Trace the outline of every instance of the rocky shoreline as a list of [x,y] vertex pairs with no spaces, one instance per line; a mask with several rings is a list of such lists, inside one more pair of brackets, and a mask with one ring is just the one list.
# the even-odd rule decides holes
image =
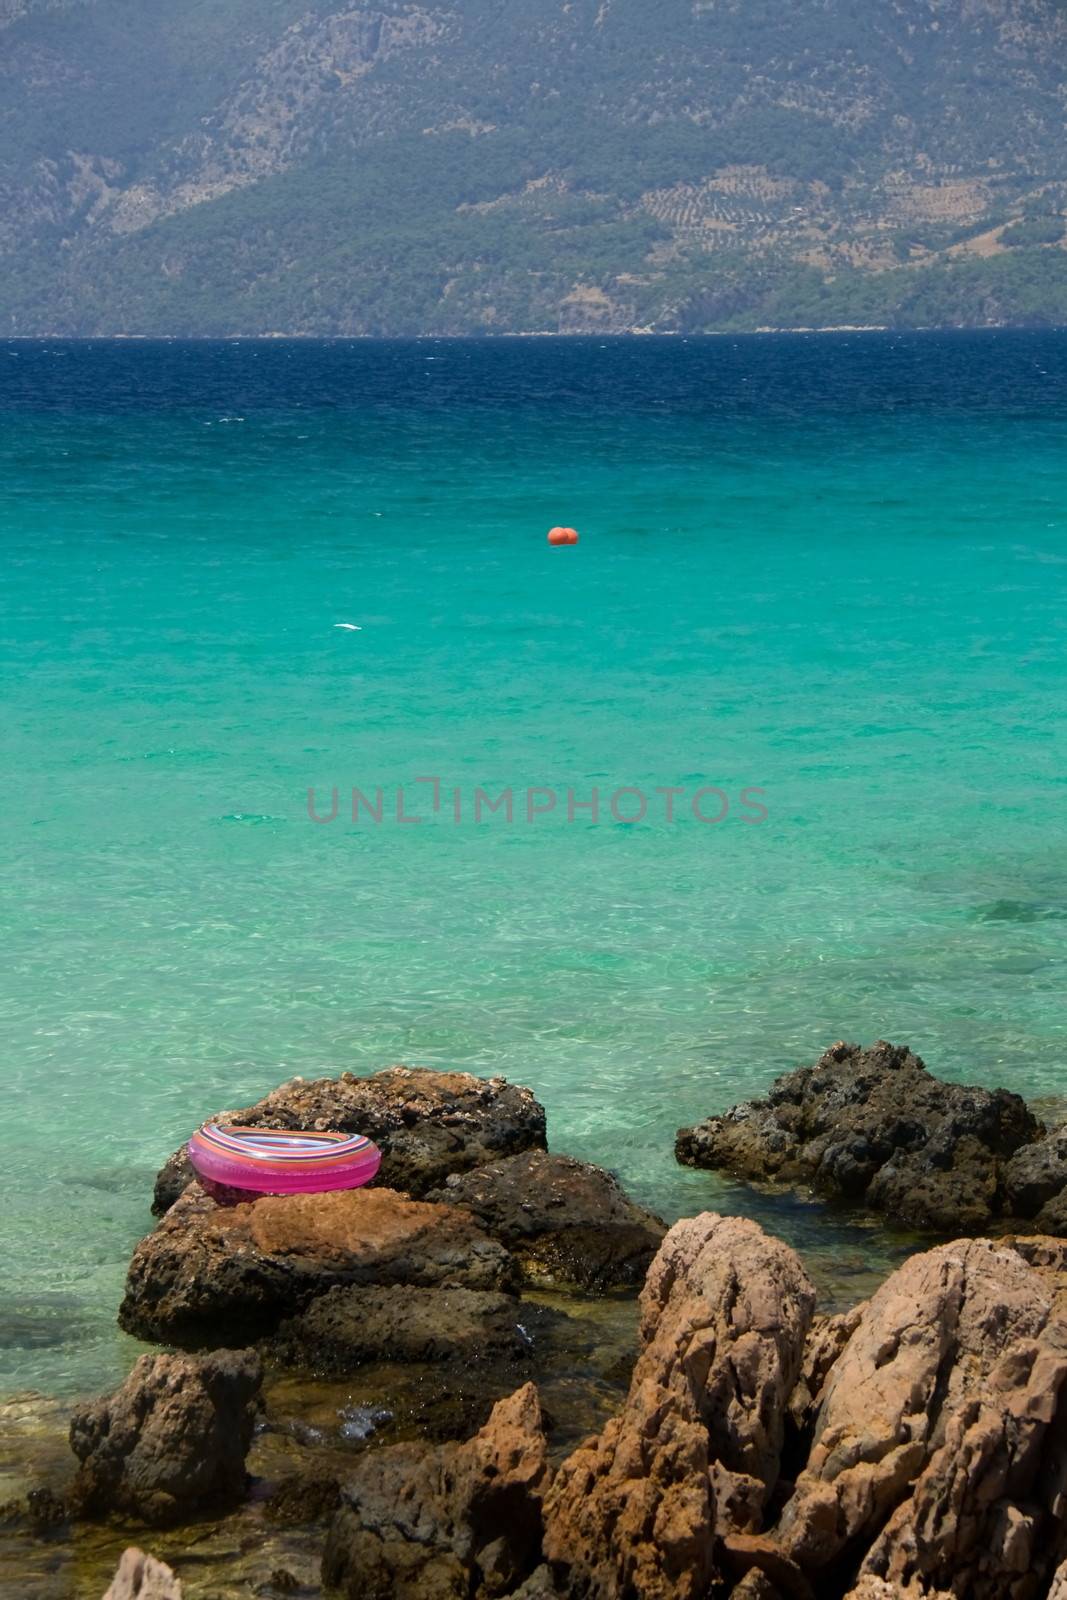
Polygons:
[[867,1049],[842,1042],[832,1045],[812,1067],[803,1067],[776,1080],[767,1096],[678,1131],[675,1156],[684,1164],[727,1172],[748,1180],[809,1188],[821,1196],[864,1207],[899,1226],[945,1234],[1032,1225],[1035,1232],[1067,1235],[1067,1126],[1047,1129],[1016,1093],[942,1082],[910,1049],[879,1041]]
[[912,1255],[862,1304],[826,1316],[801,1258],[751,1220],[706,1211],[668,1228],[599,1168],[547,1151],[544,1112],[530,1091],[496,1080],[410,1069],[289,1084],[225,1121],[369,1132],[385,1158],[376,1185],[335,1195],[243,1198],[205,1192],[175,1154],[156,1182],[157,1227],[133,1251],[119,1321],[169,1352],[142,1356],[115,1394],[72,1409],[30,1398],[13,1402],[33,1465],[0,1511],[0,1546],[26,1600],[237,1600],[237,1596],[343,1596],[350,1600],[806,1600],[887,1600],[890,1595],[1018,1600],[1067,1595],[1067,1246],[1056,1238],[1067,1179],[1067,1134],[1047,1129],[1015,1095],[940,1083],[909,1050],[835,1045],[813,1066],[779,1079],[767,1097],[679,1133],[678,1158],[766,1183],[793,1185],[957,1238]]

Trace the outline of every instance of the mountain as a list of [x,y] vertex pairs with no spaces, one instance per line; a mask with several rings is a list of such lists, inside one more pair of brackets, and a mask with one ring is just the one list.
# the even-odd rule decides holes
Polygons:
[[0,331],[19,335],[446,334],[579,331],[748,329],[766,326],[1067,324],[1066,4],[1059,0],[379,0],[361,9],[319,0],[0,0]]

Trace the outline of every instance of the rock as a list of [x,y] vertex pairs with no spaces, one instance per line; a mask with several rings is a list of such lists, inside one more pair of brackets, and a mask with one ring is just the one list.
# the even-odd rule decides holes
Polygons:
[[182,1600],[182,1586],[170,1567],[133,1546],[124,1551],[115,1576],[102,1600]]
[[[528,1088],[510,1085],[503,1078],[483,1079],[461,1072],[443,1072],[397,1066],[362,1079],[347,1071],[336,1078],[291,1080],[248,1108],[220,1113],[216,1119],[221,1123],[366,1134],[382,1149],[383,1159],[377,1182],[419,1198],[450,1176],[504,1156],[545,1146],[545,1112]],[[168,1210],[194,1176],[183,1147],[168,1160],[157,1177],[153,1210],[158,1215]]]
[[340,1484],[334,1475],[318,1471],[290,1474],[278,1482],[264,1505],[264,1514],[268,1521],[290,1526],[294,1525],[325,1523],[333,1517],[341,1502]]
[[251,1351],[221,1351],[199,1358],[171,1355],[145,1355],[138,1360],[125,1384],[112,1395],[73,1412],[69,1442],[80,1463],[72,1496],[75,1510],[87,1516],[118,1512],[154,1525],[174,1522],[203,1509],[232,1505],[243,1499],[246,1483],[245,1460],[252,1438],[262,1374],[259,1358]]
[[667,1230],[662,1220],[630,1201],[613,1176],[597,1166],[534,1149],[451,1177],[427,1198],[460,1205],[473,1213],[488,1233],[503,1242],[519,1261],[526,1281],[541,1286],[574,1285],[589,1291],[640,1284]]
[[648,1600],[701,1600],[726,1571],[722,1538],[728,1533],[758,1531],[778,1473],[788,1399],[799,1375],[816,1294],[793,1251],[744,1219],[705,1214],[672,1227],[652,1264],[641,1298],[641,1351],[623,1412],[561,1465],[546,1500],[544,1550],[562,1590],[601,1600],[628,1594]]
[[[555,1586],[550,1568],[545,1563],[539,1567],[516,1589],[508,1596],[506,1600],[562,1600],[560,1592]],[[1065,1600],[1067,1600],[1067,1591],[1065,1591]]]
[[1052,1200],[1047,1200],[1033,1220],[1032,1226],[1043,1234],[1053,1235],[1054,1238],[1067,1238],[1067,1188],[1061,1194],[1053,1195]]
[[850,1588],[844,1600],[956,1600],[952,1594],[934,1593],[921,1586],[910,1585],[905,1589],[900,1588],[870,1574],[865,1574],[854,1587]]
[[685,1164],[724,1170],[746,1178],[813,1186],[817,1191],[871,1207],[906,1226],[950,1233],[977,1231],[1003,1212],[1007,1166],[1018,1150],[1036,1140],[1043,1130],[1018,1095],[940,1082],[910,1050],[880,1041],[868,1049],[844,1043],[834,1044],[815,1065],[778,1078],[765,1099],[742,1105],[677,1134],[676,1155]]
[[281,1595],[298,1594],[303,1587],[300,1581],[288,1568],[276,1568],[270,1574],[265,1585],[258,1585],[255,1592],[260,1594]]
[[64,1499],[47,1486],[40,1486],[28,1491],[24,1498],[11,1500],[0,1505],[0,1528],[26,1529],[39,1539],[46,1539],[65,1526],[68,1520],[68,1509]]
[[1053,1206],[1055,1215],[1062,1207],[1056,1208],[1054,1203],[1067,1193],[1067,1123],[1050,1130],[1041,1138],[1016,1152],[1004,1168],[1004,1186],[1007,1204],[1013,1217],[1034,1219],[1046,1207]]
[[789,1399],[789,1414],[795,1428],[801,1435],[811,1429],[824,1395],[826,1383],[834,1364],[854,1332],[866,1307],[865,1303],[833,1316],[819,1316],[814,1319],[806,1342],[800,1375]]
[[1067,1240],[1042,1234],[1038,1236],[1028,1235],[1006,1236],[999,1242],[1017,1254],[1035,1271],[1050,1300],[1052,1316],[1067,1322]]
[[1058,1567],[1048,1591],[1047,1600],[1067,1600],[1067,1560]]
[[1044,1234],[1067,1238],[1067,1190],[1048,1200],[1042,1207],[1034,1220],[1034,1227]]
[[271,1345],[271,1354],[286,1364],[309,1367],[319,1371],[345,1372],[370,1361],[426,1362],[461,1362],[468,1366],[495,1360],[518,1360],[530,1357],[531,1339],[520,1327],[523,1311],[516,1298],[482,1290],[392,1286],[381,1288],[338,1287],[313,1301],[304,1313],[283,1323]]
[[857,1570],[857,1594],[874,1595],[880,1579],[896,1594],[949,1592],[976,1600],[1019,1600],[1038,1592],[1055,1550],[1055,1533],[1067,1503],[1067,1325],[1055,1315],[1049,1284],[1013,1249],[984,1240],[965,1240],[910,1259],[873,1296],[828,1378],[808,1461],[775,1529],[775,1543],[813,1580],[827,1568]]
[[785,1594],[795,1600],[815,1600],[815,1594],[798,1565],[785,1554],[772,1538],[766,1535],[728,1532],[723,1537],[722,1564],[731,1577],[738,1580],[731,1591],[731,1600],[747,1595],[750,1600],[769,1600]]
[[353,1600],[483,1600],[512,1593],[541,1563],[541,1507],[550,1472],[536,1389],[531,1383],[496,1405],[484,1429],[465,1443],[434,1446],[410,1442],[386,1447],[360,1458],[344,1489],[344,1504],[330,1529],[323,1560],[323,1582]]
[[753,1566],[748,1570],[743,1578],[730,1589],[730,1600],[787,1600],[781,1590],[757,1567]]
[[119,1317],[121,1326],[140,1337],[188,1345],[244,1342],[270,1333],[284,1314],[302,1310],[311,1299],[338,1285],[449,1285],[489,1291],[513,1286],[517,1275],[515,1264],[500,1244],[487,1238],[471,1217],[459,1208],[414,1201],[389,1189],[367,1188],[332,1193],[268,1197],[233,1207],[219,1207],[194,1183],[134,1251]]

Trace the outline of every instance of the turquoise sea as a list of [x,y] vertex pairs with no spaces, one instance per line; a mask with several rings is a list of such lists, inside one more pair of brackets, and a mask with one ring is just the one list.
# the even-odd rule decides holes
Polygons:
[[[1067,728],[1067,334],[987,334],[463,343],[0,344],[0,509],[3,549],[2,1021],[0,1389],[92,1390],[115,1378],[137,1348],[112,1325],[127,1256],[143,1230],[154,1168],[205,1114],[253,1099],[287,1077],[418,1062],[528,1082],[547,1105],[553,1146],[615,1168],[638,1196],[674,1215],[716,1204],[749,1210],[846,1272],[863,1270],[875,1237],[809,1206],[765,1198],[674,1166],[675,1127],[747,1096],[840,1037],[908,1041],[939,1074],[1046,1096],[1067,1088]],[[643,790],[649,812],[633,825],[613,819],[607,802],[618,787]],[[477,787],[514,791],[516,814],[471,815]],[[731,810],[717,825],[692,816],[699,788],[724,790]],[[383,822],[350,818],[352,787],[383,794]],[[555,790],[556,811],[525,821],[527,788]],[[549,550],[545,530],[560,521],[581,530],[578,548]],[[322,812],[338,786],[337,820],[309,820],[309,785]],[[565,812],[598,787],[603,812]],[[761,788],[765,822],[736,797]],[[659,787],[684,790],[669,822]]]

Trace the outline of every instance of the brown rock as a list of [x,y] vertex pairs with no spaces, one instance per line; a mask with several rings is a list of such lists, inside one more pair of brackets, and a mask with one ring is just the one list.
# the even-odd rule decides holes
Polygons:
[[845,1043],[834,1044],[815,1065],[778,1078],[765,1099],[745,1104],[678,1133],[675,1154],[685,1164],[728,1171],[747,1178],[813,1186],[817,1191],[869,1206],[907,1226],[951,1233],[978,1231],[1003,1213],[1006,1175],[1014,1154],[1044,1131],[1017,1094],[946,1083],[936,1079],[910,1050],[880,1041],[868,1049]]
[[590,1292],[641,1283],[667,1229],[661,1219],[631,1202],[613,1176],[596,1166],[536,1149],[451,1177],[428,1198],[461,1205],[473,1213],[487,1232],[504,1243],[520,1262],[526,1281],[542,1286],[575,1285]]
[[651,1267],[641,1299],[641,1352],[623,1412],[563,1463],[546,1500],[544,1549],[562,1589],[600,1600],[628,1594],[644,1600],[701,1600],[724,1571],[722,1534],[757,1530],[777,1476],[788,1397],[797,1379],[816,1294],[794,1253],[748,1220],[705,1214],[672,1227]]
[[540,1563],[541,1507],[549,1471],[536,1389],[530,1384],[496,1405],[484,1429],[466,1443],[435,1446],[413,1443],[386,1447],[360,1458],[344,1489],[345,1502],[330,1531],[323,1560],[323,1581],[353,1600],[483,1600],[512,1593]]
[[[545,1112],[530,1090],[498,1078],[485,1080],[464,1072],[442,1072],[397,1066],[364,1078],[345,1072],[338,1077],[313,1080],[293,1079],[248,1108],[218,1113],[218,1122],[299,1130],[328,1130],[365,1134],[379,1146],[384,1156],[377,1183],[420,1197],[450,1176],[501,1157],[545,1145]],[[194,1176],[183,1147],[167,1161],[157,1178],[153,1210],[158,1215],[168,1210]]]
[[428,1362],[463,1362],[467,1367],[492,1362],[528,1359],[533,1345],[520,1324],[525,1313],[517,1298],[481,1290],[395,1286],[382,1288],[336,1288],[314,1300],[304,1313],[283,1323],[271,1345],[271,1354],[288,1364],[311,1367],[319,1371],[345,1372],[370,1361]]
[[788,1600],[784,1594],[760,1568],[754,1566],[729,1590],[730,1600]]
[[[790,1559],[773,1539],[764,1534],[726,1533],[723,1538],[722,1561],[727,1570],[742,1583],[747,1584],[745,1592],[760,1595],[790,1596],[794,1600],[814,1600],[814,1592],[797,1563]],[[735,1586],[732,1596],[737,1597],[738,1590]]]
[[1067,1600],[1067,1560],[1057,1568],[1048,1591],[1047,1600]]
[[131,1261],[118,1321],[127,1331],[146,1338],[191,1345],[245,1341],[271,1332],[285,1312],[293,1313],[335,1285],[446,1285],[495,1290],[513,1284],[517,1269],[502,1246],[486,1237],[469,1215],[456,1207],[420,1203],[388,1189],[361,1189],[322,1194],[265,1197],[249,1204],[221,1208],[193,1184],[138,1247]]
[[[1067,1471],[1064,1444],[1067,1327],[1054,1316],[1050,1289],[1015,1250],[976,1239],[947,1245],[907,1261],[872,1298],[828,1378],[810,1457],[776,1531],[777,1543],[811,1576],[831,1565],[859,1564],[859,1577],[898,1586],[892,1592],[928,1595],[943,1590],[975,1600],[1022,1600],[1033,1593],[1053,1548],[1052,1534],[1064,1508]],[[878,1592],[869,1581],[863,1594]]]
[[124,1552],[114,1578],[102,1600],[182,1600],[182,1586],[171,1568],[135,1547],[130,1547]]
[[909,1584],[905,1589],[870,1574],[864,1574],[850,1590],[844,1600],[957,1600],[956,1596],[950,1593],[936,1592],[928,1590],[920,1584]]
[[289,1474],[278,1482],[264,1505],[264,1514],[268,1521],[289,1525],[325,1523],[331,1519],[341,1503],[340,1485],[336,1477],[327,1472],[313,1470]]
[[262,1373],[258,1357],[252,1352],[218,1351],[201,1358],[167,1355],[141,1356],[124,1385],[112,1395],[76,1410],[70,1428],[70,1444],[80,1463],[72,1498],[77,1512],[88,1516],[120,1512],[154,1525],[175,1522],[198,1511],[240,1502],[246,1486],[245,1458],[251,1443]]
[[563,1600],[555,1585],[551,1570],[546,1563],[536,1569],[523,1583],[508,1596],[508,1600]]
[[1023,1235],[1006,1236],[997,1243],[1014,1251],[1034,1270],[1050,1300],[1053,1317],[1067,1322],[1067,1240],[1047,1235]]
[[856,1329],[866,1304],[865,1302],[847,1311],[830,1316],[819,1316],[814,1319],[806,1342],[800,1375],[789,1400],[789,1413],[795,1427],[802,1433],[810,1429],[823,1398],[827,1381],[834,1364]]

